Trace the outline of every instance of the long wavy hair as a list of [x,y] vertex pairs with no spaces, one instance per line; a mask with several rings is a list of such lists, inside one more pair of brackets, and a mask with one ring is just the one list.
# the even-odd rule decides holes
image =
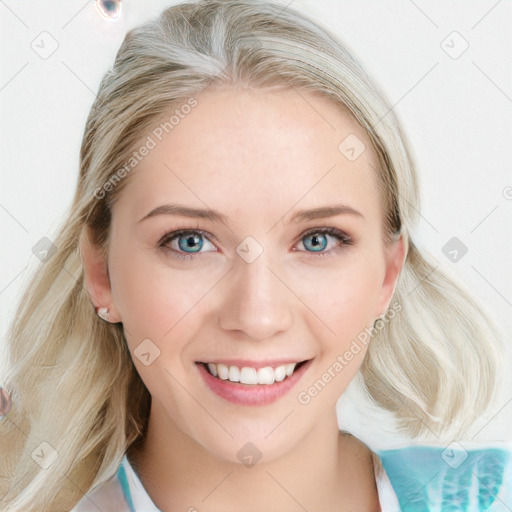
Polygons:
[[[384,96],[353,55],[331,32],[290,7],[259,1],[237,0],[206,0],[170,6],[158,19],[128,31],[111,69],[104,75],[86,123],[80,154],[80,174],[71,208],[54,240],[56,252],[36,269],[19,303],[7,337],[7,360],[3,362],[2,385],[12,398],[12,409],[0,422],[1,509],[6,512],[70,510],[85,493],[114,475],[124,454],[144,438],[152,398],[135,369],[120,324],[111,324],[98,319],[84,283],[84,271],[77,243],[86,226],[92,232],[93,240],[107,255],[111,208],[130,178],[120,174],[136,145],[165,113],[196,98],[210,85],[274,90],[286,88],[321,93],[346,110],[367,131],[379,160],[375,173],[383,199],[385,230],[389,238],[401,233],[409,249],[391,301],[401,305],[393,319],[374,331],[361,371],[368,394],[375,403],[394,414],[404,432],[413,437],[429,431],[439,435],[454,425],[463,429],[481,413],[493,397],[500,356],[500,334],[488,314],[463,285],[414,244],[411,235],[417,222],[420,202],[415,167],[399,122]],[[38,450],[54,458],[50,470],[35,463]]]

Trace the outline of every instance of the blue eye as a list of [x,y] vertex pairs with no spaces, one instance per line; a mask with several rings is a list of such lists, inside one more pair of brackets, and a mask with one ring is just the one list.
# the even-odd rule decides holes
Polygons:
[[[214,247],[205,235],[200,231],[195,230],[193,231],[179,231],[167,234],[159,244],[162,247],[170,246],[169,250],[176,256],[183,259],[193,259],[195,254],[200,254],[206,240],[213,247]],[[178,243],[176,248],[174,243],[176,240]],[[208,252],[216,252],[215,247],[213,251],[205,251]]]
[[[302,240],[304,240],[303,244],[306,248],[307,252],[318,253],[314,256],[331,256],[335,252],[343,249],[343,246],[352,245],[353,241],[350,237],[338,229],[332,228],[324,228],[320,229],[315,229],[310,231],[303,235]],[[336,243],[327,251],[323,250],[328,246],[328,237],[335,239],[337,243]]]
[[[173,256],[183,259],[192,259],[205,252],[217,252],[217,250],[207,237],[205,233],[200,230],[182,230],[169,233],[164,236],[159,243],[159,247],[166,249]],[[323,228],[311,230],[301,236],[301,241],[308,253],[312,253],[316,256],[331,256],[336,252],[340,251],[345,246],[354,244],[352,240],[346,233],[334,228]],[[328,237],[333,238],[335,242],[328,251],[325,250],[328,244]],[[207,251],[202,251],[205,243],[212,245],[213,250]]]
[[325,234],[314,234],[312,235],[308,235],[303,239],[307,240],[309,239],[310,244],[304,243],[304,246],[308,248],[309,251],[310,247],[312,251],[317,252],[322,251],[327,245],[327,238]]
[[[181,250],[188,252],[188,249],[195,249],[195,246],[199,246],[198,249],[199,250],[201,249],[204,243],[201,236],[194,234],[190,233],[185,239],[182,234],[178,238],[178,245]],[[199,252],[195,250],[193,250],[189,252]]]

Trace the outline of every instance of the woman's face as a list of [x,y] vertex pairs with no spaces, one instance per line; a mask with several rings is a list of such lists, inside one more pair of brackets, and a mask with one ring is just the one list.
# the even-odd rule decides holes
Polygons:
[[[308,92],[288,90],[266,93],[229,89],[206,91],[196,97],[197,105],[166,133],[157,130],[143,135],[144,143],[149,135],[155,144],[133,171],[113,208],[108,262],[111,318],[122,322],[135,366],[152,396],[152,412],[170,436],[175,428],[219,458],[239,462],[238,451],[250,441],[268,461],[291,450],[310,433],[335,418],[335,403],[359,368],[367,349],[363,343],[353,341],[387,309],[403,257],[402,242],[388,247],[383,244],[383,208],[376,184],[377,160],[366,132],[330,101]],[[226,375],[237,380],[237,368],[246,384],[230,382]],[[308,361],[289,376],[294,364]],[[207,371],[206,364],[215,372],[216,378]]]

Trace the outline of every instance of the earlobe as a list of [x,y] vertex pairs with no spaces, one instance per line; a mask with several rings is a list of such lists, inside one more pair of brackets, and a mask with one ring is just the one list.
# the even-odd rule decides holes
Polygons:
[[386,248],[386,267],[384,281],[383,281],[376,313],[377,318],[383,316],[389,308],[397,283],[400,274],[405,263],[408,249],[408,243],[405,235],[403,234],[396,240]]
[[113,323],[120,322],[120,316],[114,304],[108,270],[106,257],[102,248],[94,244],[91,240],[89,228],[85,226],[81,233],[78,244],[78,248],[84,269],[84,283],[97,314],[103,319]]

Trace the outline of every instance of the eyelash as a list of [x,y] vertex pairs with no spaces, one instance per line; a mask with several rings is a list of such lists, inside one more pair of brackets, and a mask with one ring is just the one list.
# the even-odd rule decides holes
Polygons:
[[[342,231],[335,228],[314,228],[303,233],[299,239],[299,243],[304,238],[310,235],[317,234],[327,234],[337,239],[341,244],[334,248],[327,251],[318,252],[310,251],[300,251],[303,252],[307,252],[317,257],[332,257],[346,246],[351,246],[354,242],[352,238]],[[159,247],[165,250],[173,256],[185,260],[191,260],[204,253],[188,254],[165,247],[173,240],[184,234],[199,234],[206,238],[211,242],[209,234],[202,230],[198,229],[183,229],[167,233],[162,237],[158,243]],[[210,252],[214,251],[206,251]]]

